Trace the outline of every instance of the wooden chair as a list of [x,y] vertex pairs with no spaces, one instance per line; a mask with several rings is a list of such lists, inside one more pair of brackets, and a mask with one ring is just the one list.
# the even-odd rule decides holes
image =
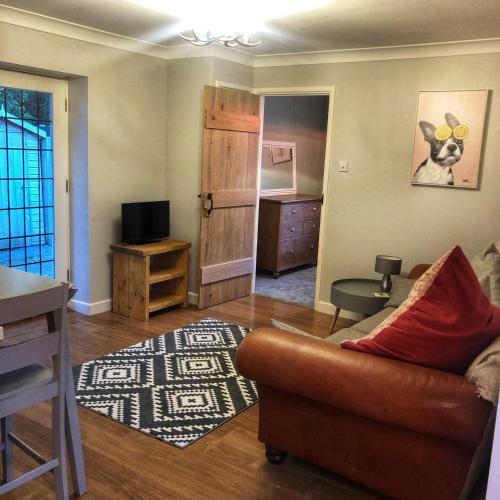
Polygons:
[[[67,372],[65,351],[67,339],[66,324],[66,314],[68,295],[67,283],[50,289],[36,292],[25,296],[22,301],[11,299],[0,300],[0,324],[6,324],[44,314],[52,318],[52,327],[48,333],[40,337],[4,347],[0,347],[0,419],[2,435],[0,447],[2,455],[3,483],[0,488],[1,495],[49,471],[54,471],[56,499],[68,499],[68,490],[66,464],[65,429],[65,380]],[[52,458],[47,461],[28,445],[12,433],[12,415],[27,408],[52,399]],[[13,445],[17,446],[41,465],[15,479],[13,473]],[[52,368],[47,368],[40,363],[46,363],[52,358]]]

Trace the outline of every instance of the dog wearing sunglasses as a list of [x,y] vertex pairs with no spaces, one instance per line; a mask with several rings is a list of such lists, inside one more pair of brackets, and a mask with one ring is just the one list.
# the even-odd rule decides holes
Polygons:
[[461,125],[457,118],[451,113],[445,113],[446,124],[437,127],[426,121],[420,121],[419,124],[425,140],[430,146],[430,155],[424,162],[420,164],[414,175],[414,181],[418,183],[447,185],[454,186],[454,177],[452,167],[461,160],[464,149],[464,140],[467,136],[468,130],[465,125]]

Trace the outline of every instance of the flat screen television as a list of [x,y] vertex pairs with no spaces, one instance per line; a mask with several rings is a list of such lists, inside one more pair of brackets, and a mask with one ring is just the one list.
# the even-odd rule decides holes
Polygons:
[[127,203],[122,204],[122,241],[126,243],[135,244],[142,244],[157,241],[163,238],[169,237],[170,229],[169,206],[169,201],[153,201],[151,202]]

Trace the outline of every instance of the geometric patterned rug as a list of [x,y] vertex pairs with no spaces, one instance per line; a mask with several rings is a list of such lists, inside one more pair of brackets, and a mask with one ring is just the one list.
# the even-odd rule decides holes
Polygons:
[[229,324],[210,318],[206,318],[198,322],[107,355],[74,368],[76,395],[78,404],[180,448],[184,448],[247,408],[257,401],[256,385],[238,374],[235,367],[235,359],[238,346],[250,330],[238,325]]

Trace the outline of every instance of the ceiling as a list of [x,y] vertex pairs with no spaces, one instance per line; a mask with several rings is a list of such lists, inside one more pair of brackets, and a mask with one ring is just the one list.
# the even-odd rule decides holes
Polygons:
[[[264,30],[255,35],[263,41],[259,46],[246,50],[258,55],[390,46],[494,38],[500,37],[500,1],[494,0],[418,0],[337,0],[324,2],[322,7],[289,16],[269,20]],[[184,44],[176,34],[178,20],[170,16],[140,5],[134,0],[0,0],[2,4],[120,35],[170,46]]]

